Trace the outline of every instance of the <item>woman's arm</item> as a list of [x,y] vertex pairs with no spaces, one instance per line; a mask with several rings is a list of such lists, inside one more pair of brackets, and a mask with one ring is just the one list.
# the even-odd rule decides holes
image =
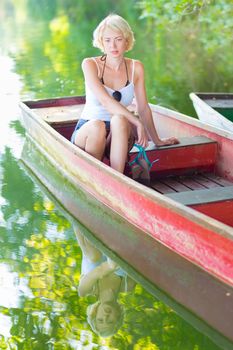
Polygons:
[[155,127],[153,119],[151,110],[148,104],[146,93],[145,84],[144,72],[144,68],[141,62],[137,61],[135,63],[135,95],[136,99],[137,111],[152,141],[158,146],[169,145],[179,143],[179,141],[174,137],[169,138],[165,139],[160,139]]
[[98,76],[98,73],[96,65],[93,59],[87,58],[82,61],[82,67],[86,83],[95,95],[98,100],[111,115],[121,115],[125,117],[130,123],[136,127],[137,133],[138,138],[137,143],[144,147],[146,147],[148,143],[148,140],[146,132],[140,120],[133,115],[127,108],[122,105],[111,96],[106,91]]
[[105,261],[91,271],[85,275],[81,276],[78,289],[78,292],[81,297],[91,294],[94,285],[96,284],[99,279],[101,279],[107,275],[115,270],[116,268],[115,264],[111,264],[107,261]]

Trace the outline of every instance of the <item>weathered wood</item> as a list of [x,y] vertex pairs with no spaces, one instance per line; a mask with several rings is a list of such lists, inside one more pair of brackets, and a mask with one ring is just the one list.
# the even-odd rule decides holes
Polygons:
[[233,94],[215,93],[191,93],[190,98],[192,101],[197,114],[199,119],[203,122],[221,129],[224,129],[233,134],[233,124],[232,120],[233,116]]
[[190,191],[191,191],[191,189],[183,184],[182,181],[181,179],[180,181],[180,177],[176,177],[178,178],[166,178],[161,180],[162,182],[168,186],[169,186],[177,192]]
[[[150,143],[148,147],[145,149],[148,151],[156,150],[158,152],[169,149],[176,149],[176,150],[180,148],[194,146],[199,146],[207,144],[211,144],[211,143],[216,145],[216,141],[213,140],[205,136],[194,136],[192,137],[180,137],[179,139],[179,143],[168,146],[162,146],[158,147],[151,142]],[[130,152],[131,153],[138,153],[138,148],[134,146]]]
[[[209,179],[203,175],[196,175],[191,179],[196,182],[200,184],[206,188],[213,188],[220,187],[222,186],[218,183],[210,179]],[[229,182],[231,185],[233,184]],[[213,178],[215,178],[214,175]]]
[[210,217],[220,221],[227,225],[228,225],[233,227],[233,214],[232,216],[233,210],[233,200],[227,200],[223,202],[221,201],[220,201],[209,203],[198,204],[191,206],[194,209]]
[[[175,201],[122,175],[73,145],[63,136],[63,132],[59,133],[35,113],[30,110],[36,107],[31,102],[22,104],[24,124],[30,137],[44,153],[46,157],[52,165],[63,178],[60,186],[54,184],[50,187],[60,199],[63,205],[67,207],[71,215],[78,218],[98,237],[115,252],[127,261],[150,281],[157,284],[161,288],[209,324],[233,341],[232,328],[233,316],[229,308],[229,299],[221,297],[222,293],[231,293],[233,285],[233,239],[232,228]],[[204,126],[198,121],[173,111],[158,107],[152,107],[157,126],[161,137],[169,136],[165,132],[178,137],[191,137],[201,135],[214,140],[216,144],[207,144],[200,146],[191,146],[192,152],[188,152],[188,147],[161,150],[160,160],[156,165],[156,170],[162,163],[164,172],[167,166],[174,169],[182,170],[188,164],[185,158],[191,158],[192,167],[206,165],[206,157],[213,168],[216,160],[218,174],[231,180],[233,176],[232,164],[233,154],[233,140],[231,136],[227,137],[212,128]],[[189,278],[190,274],[187,272],[185,279],[180,278],[180,272],[185,265],[194,271],[198,271],[198,275],[193,274],[194,280],[199,280],[198,287]],[[91,202],[87,211],[77,205],[77,201],[81,196],[86,199],[91,196]],[[100,211],[100,207],[106,213],[105,217],[108,222],[114,220],[118,227],[111,227],[111,223],[107,226]],[[208,291],[202,287],[211,279],[212,287]],[[173,269],[175,261],[180,263],[179,271]],[[219,322],[219,314],[224,308],[224,317]],[[70,185],[72,192],[67,198],[67,189]],[[55,101],[50,105],[54,107],[61,102]],[[45,168],[42,161],[38,168]],[[48,106],[41,102],[40,108]],[[203,157],[203,163],[200,164],[199,157]],[[171,158],[175,162],[170,166]],[[46,183],[49,187],[49,181],[46,177]],[[222,303],[216,308],[216,302]],[[227,314],[228,322],[224,323]],[[30,155],[30,150],[25,153]],[[220,145],[217,151],[217,143]],[[217,286],[214,292],[213,286]]]
[[[157,241],[150,235],[144,233],[143,238],[140,229],[123,220],[119,214],[112,215],[111,209],[98,202],[95,198],[66,180],[63,172],[46,159],[46,155],[41,154],[36,147],[30,144],[28,139],[25,145],[22,159],[32,171],[36,175],[40,177],[39,184],[43,183],[45,189],[50,191],[60,203],[61,210],[65,211],[64,215],[70,222],[74,222],[74,217],[80,222],[85,224],[86,230],[92,232],[91,237],[103,247],[108,255],[116,260],[122,268],[126,269],[128,273],[158,298],[171,307],[185,319],[224,349],[228,349],[229,340],[225,339],[222,335],[214,331],[213,327],[227,334],[231,334],[233,315],[229,311],[233,302],[233,288],[222,283],[204,270]],[[204,321],[209,318],[212,328]],[[120,257],[131,265],[124,264]],[[61,191],[62,187],[66,190]],[[100,243],[97,238],[101,239]]]
[[[155,158],[159,160],[151,167],[151,175],[152,179],[159,178],[170,175],[192,174],[198,171],[213,171],[215,167],[218,146],[216,142],[204,136],[195,136],[193,137],[180,137],[179,139],[180,143],[175,145],[159,147],[156,147],[152,144],[146,149],[148,158],[152,163]],[[130,162],[132,162],[139,150],[135,147],[130,151]]]
[[56,107],[45,107],[33,109],[37,115],[41,117],[47,122],[50,124],[62,123],[67,122],[77,122],[78,119],[82,110],[83,110],[83,105],[75,104],[77,105],[59,107],[55,106]]
[[154,181],[151,183],[151,187],[160,193],[164,194],[169,193],[176,193],[176,191],[169,186],[162,182],[158,181]]
[[215,108],[227,108],[232,109],[233,107],[233,96],[232,99],[228,100],[220,99],[217,100],[216,98],[208,99],[207,99],[204,101],[212,107]]
[[232,186],[232,182],[224,178],[211,173],[207,173],[203,174],[203,176],[219,185],[224,187],[227,186]]
[[[227,187],[222,187],[207,189],[196,190],[187,192],[172,193],[167,195],[168,197],[173,199],[185,205],[192,206],[200,204],[218,202],[222,202],[226,201],[233,200],[233,186],[229,186]],[[224,203],[221,204],[224,205]]]

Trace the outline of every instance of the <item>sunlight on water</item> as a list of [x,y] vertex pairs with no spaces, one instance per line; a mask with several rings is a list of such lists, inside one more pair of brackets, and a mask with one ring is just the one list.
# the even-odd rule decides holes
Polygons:
[[0,87],[0,103],[1,107],[0,126],[1,133],[0,142],[0,152],[2,152],[6,144],[13,149],[16,156],[19,156],[21,152],[20,142],[16,139],[14,131],[9,127],[9,123],[13,120],[17,120],[20,112],[19,109],[18,104],[20,100],[20,90],[22,86],[19,75],[14,72],[14,61],[10,58],[6,56],[0,56],[0,74],[1,78]]
[[[25,295],[30,298],[33,295],[27,285],[27,278],[20,279],[17,272],[12,272],[10,267],[6,264],[0,264],[0,294],[1,308],[20,308],[20,298]],[[1,328],[0,330],[2,335],[6,336],[10,336],[10,331],[12,324],[10,317],[0,314],[0,324]]]
[[33,295],[27,285],[27,279],[22,279],[18,277],[18,273],[16,272],[12,272],[9,266],[5,264],[0,264],[0,294],[1,306],[8,308],[14,308],[19,307],[20,299],[21,296],[25,294],[29,297]]

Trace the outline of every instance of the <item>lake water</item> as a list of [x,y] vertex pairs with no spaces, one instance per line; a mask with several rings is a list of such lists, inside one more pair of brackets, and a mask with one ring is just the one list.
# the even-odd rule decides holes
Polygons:
[[[25,137],[19,121],[18,101],[23,100],[62,96],[79,95],[85,93],[80,65],[83,57],[99,54],[91,45],[91,32],[102,17],[113,9],[119,12],[135,25],[137,41],[133,55],[145,63],[146,69],[148,97],[151,102],[162,104],[189,114],[195,115],[187,95],[192,89],[185,78],[189,65],[178,69],[179,55],[171,59],[165,54],[170,48],[172,40],[171,33],[155,33],[146,20],[139,20],[140,11],[135,5],[136,1],[118,1],[117,5],[111,2],[73,1],[62,2],[58,1],[27,1],[12,2],[3,0],[0,4],[0,100],[1,106],[0,129],[0,172],[1,184],[0,201],[1,205],[0,218],[0,349],[36,349],[41,350],[58,349],[103,349],[194,350],[214,350],[221,349],[214,342],[180,317],[175,311],[153,296],[141,285],[137,283],[131,291],[119,293],[118,301],[124,310],[124,318],[120,327],[111,337],[105,338],[92,330],[87,320],[87,307],[95,302],[95,296],[79,297],[78,290],[81,270],[82,250],[69,217],[38,183],[21,163],[20,158]],[[177,47],[182,47],[183,39],[174,34]],[[178,74],[175,77],[169,67],[174,64]],[[94,242],[88,242],[92,247]]]

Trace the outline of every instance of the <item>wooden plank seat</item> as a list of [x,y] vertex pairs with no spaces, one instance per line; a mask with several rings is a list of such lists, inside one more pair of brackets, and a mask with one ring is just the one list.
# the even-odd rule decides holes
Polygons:
[[190,191],[182,192],[175,192],[167,194],[168,197],[180,202],[185,205],[192,206],[193,206],[206,203],[212,203],[222,201],[233,200],[233,184],[232,186],[207,189],[202,189]]
[[166,178],[155,181],[152,184],[152,188],[172,199],[190,207],[211,217],[221,221],[226,224],[233,226],[233,183],[224,178],[217,176],[212,173],[211,174],[207,173],[207,174],[193,176]]
[[[180,142],[178,145],[165,146],[157,148],[151,143],[146,150],[148,158],[151,162],[156,159],[159,159],[158,162],[154,163],[151,170],[151,179],[161,178],[162,177],[172,175],[191,174],[205,171],[210,172],[214,171],[217,154],[217,142],[210,139],[204,136],[191,137],[179,138]],[[135,147],[130,151],[130,163],[135,158],[139,150]],[[128,167],[125,172],[129,171]]]

